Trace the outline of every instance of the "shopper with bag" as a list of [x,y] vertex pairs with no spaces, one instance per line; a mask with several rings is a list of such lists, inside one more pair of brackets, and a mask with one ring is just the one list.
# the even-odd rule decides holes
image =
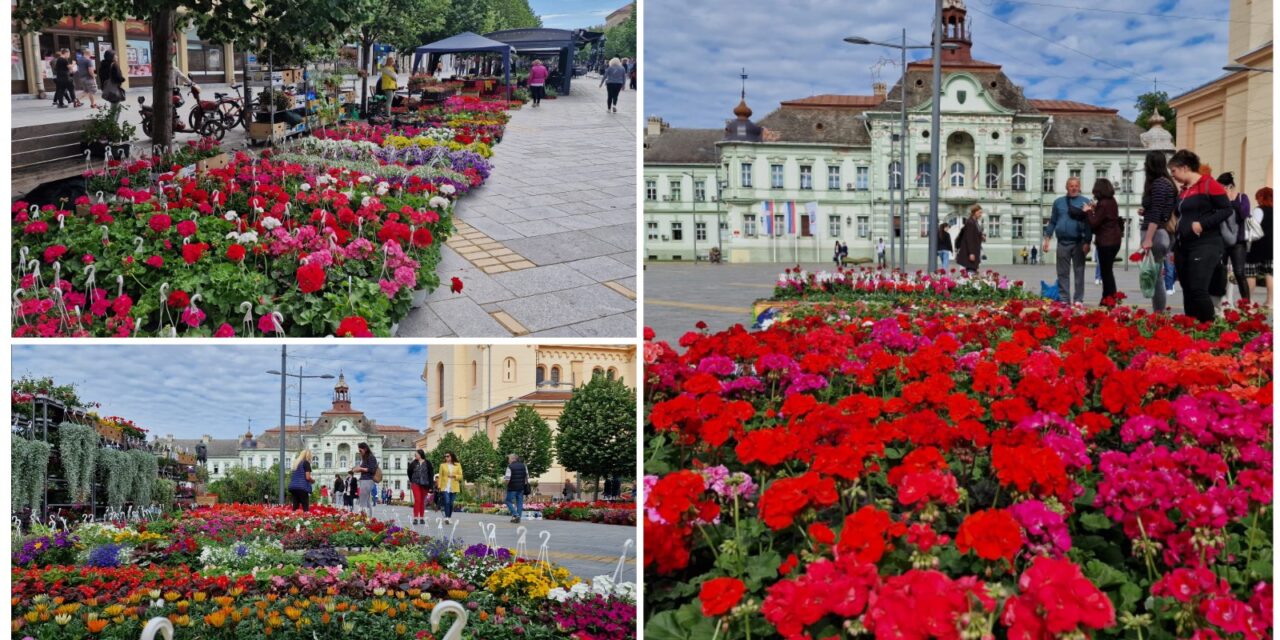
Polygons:
[[422,449],[417,449],[415,459],[409,463],[408,470],[409,481],[413,499],[413,509],[412,514],[413,524],[426,524],[425,513],[425,506],[435,475],[434,467]]
[[[1081,193],[1081,183],[1079,178],[1071,177],[1066,182],[1067,195],[1056,199],[1052,206],[1049,224],[1045,229],[1042,251],[1048,253],[1052,239],[1056,237],[1058,244],[1056,267],[1060,301],[1066,303],[1084,304],[1085,264],[1092,238],[1092,232],[1082,208],[1088,200]],[[1075,290],[1071,290],[1071,279],[1074,274]]]
[[125,78],[121,71],[120,66],[116,61],[115,51],[108,51],[103,54],[101,63],[99,67],[97,76],[102,88],[102,98],[114,106],[120,104],[127,98],[123,85]]
[[1240,299],[1247,300],[1251,297],[1245,273],[1246,257],[1248,246],[1245,231],[1246,222],[1252,212],[1248,195],[1238,192],[1232,173],[1228,172],[1218,176],[1217,181],[1226,189],[1234,214],[1223,222],[1222,229],[1224,244],[1224,258],[1215,272],[1211,295],[1215,297],[1215,306],[1226,295],[1229,284],[1228,273],[1234,276]]
[[359,491],[360,509],[368,515],[372,516],[377,484],[382,481],[382,473],[377,460],[368,444],[363,442],[358,444],[359,464],[351,470],[359,475]]
[[529,475],[527,467],[517,454],[508,454],[508,466],[504,475],[507,484],[506,499],[505,503],[511,514],[511,523],[518,523],[522,520],[524,497],[530,494]]
[[[1142,250],[1149,252],[1154,263],[1163,273],[1171,247],[1171,235],[1165,227],[1171,219],[1177,197],[1177,189],[1167,170],[1165,152],[1154,150],[1147,153],[1144,164],[1145,182],[1141,207],[1138,212],[1142,217],[1144,228]],[[1153,312],[1163,312],[1167,306],[1166,294],[1171,293],[1172,285],[1166,273],[1166,283],[1157,282],[1152,297]]]

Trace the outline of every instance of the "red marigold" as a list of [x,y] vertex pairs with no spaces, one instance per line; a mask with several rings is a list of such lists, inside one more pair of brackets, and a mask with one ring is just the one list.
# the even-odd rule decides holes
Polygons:
[[1022,530],[1015,519],[1007,511],[1000,509],[989,509],[974,513],[966,518],[959,527],[956,538],[956,546],[962,554],[972,550],[981,558],[989,560],[1007,559],[1011,565],[1014,557],[1020,550],[1023,544]]
[[237,244],[231,244],[226,251],[226,257],[235,262],[240,262],[246,257],[246,251],[243,245]]
[[780,530],[793,524],[795,516],[810,506],[819,507],[829,506],[838,500],[838,494],[833,480],[811,472],[796,478],[786,478],[775,481],[766,489],[759,502],[759,513],[766,524],[774,530]]
[[703,614],[710,617],[719,616],[728,612],[739,603],[745,591],[745,585],[740,579],[729,577],[719,577],[703,583],[699,595],[702,606]]
[[318,291],[324,287],[326,274],[323,267],[318,264],[312,263],[299,265],[296,274],[299,287],[302,293],[307,294]]
[[189,295],[184,291],[180,290],[175,290],[169,294],[167,303],[170,307],[177,308],[184,308],[190,305],[190,300]]
[[348,316],[341,321],[337,329],[336,335],[339,337],[373,337],[372,333],[369,329],[365,318],[358,316]]

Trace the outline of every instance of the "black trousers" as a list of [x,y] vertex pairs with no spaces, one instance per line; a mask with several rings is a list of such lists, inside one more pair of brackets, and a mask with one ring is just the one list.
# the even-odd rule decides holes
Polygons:
[[607,107],[615,107],[618,101],[618,97],[623,87],[623,83],[606,83],[608,94],[608,98]]
[[1247,247],[1243,244],[1237,244],[1225,249],[1223,258],[1215,270],[1210,290],[1211,295],[1221,297],[1226,295],[1228,284],[1228,267],[1235,278],[1241,299],[1249,300],[1250,294],[1245,274]]
[[63,79],[55,78],[55,94],[53,100],[56,105],[75,103],[74,86],[70,78]]
[[534,105],[540,105],[541,100],[545,97],[545,85],[530,86],[531,96]]
[[1115,295],[1117,289],[1114,272],[1114,262],[1121,248],[1120,245],[1112,247],[1098,247],[1099,261],[1103,285],[1102,297],[1104,300]]
[[1210,292],[1210,287],[1214,272],[1221,264],[1223,249],[1223,244],[1220,236],[1215,235],[1205,238],[1193,240],[1180,239],[1175,257],[1175,264],[1179,280],[1182,285],[1185,304],[1185,314],[1201,321],[1212,321],[1216,315]]
[[305,512],[309,512],[309,508],[310,492],[299,489],[290,489],[289,492],[292,498],[292,502],[293,510],[297,510],[301,509]]

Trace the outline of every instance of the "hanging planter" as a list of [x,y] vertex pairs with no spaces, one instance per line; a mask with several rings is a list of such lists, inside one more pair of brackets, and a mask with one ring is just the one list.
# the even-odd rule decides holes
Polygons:
[[13,451],[11,477],[13,495],[12,499],[14,511],[30,507],[34,509],[41,505],[47,474],[48,463],[52,447],[47,443],[19,437],[14,439],[11,447]]
[[147,451],[139,449],[135,449],[128,452],[128,456],[132,459],[133,475],[129,497],[130,501],[137,507],[146,507],[152,503],[152,490],[155,480],[158,476],[158,460],[155,455]]
[[128,497],[132,483],[133,461],[126,452],[114,449],[99,449],[97,457],[98,468],[105,477],[108,506],[114,509],[122,508]]
[[100,438],[93,426],[70,423],[63,423],[58,427],[59,441],[59,452],[70,494],[74,502],[81,503],[87,501],[91,491],[96,467],[96,451],[99,445]]

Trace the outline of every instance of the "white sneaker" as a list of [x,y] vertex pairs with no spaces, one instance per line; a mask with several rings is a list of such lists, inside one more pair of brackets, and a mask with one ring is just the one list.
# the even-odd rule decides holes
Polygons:
[[1167,295],[1172,295],[1175,293],[1175,289],[1171,288],[1170,288],[1166,290]]
[[1094,284],[1097,285],[1101,285],[1102,283],[1100,279],[1095,279]]

